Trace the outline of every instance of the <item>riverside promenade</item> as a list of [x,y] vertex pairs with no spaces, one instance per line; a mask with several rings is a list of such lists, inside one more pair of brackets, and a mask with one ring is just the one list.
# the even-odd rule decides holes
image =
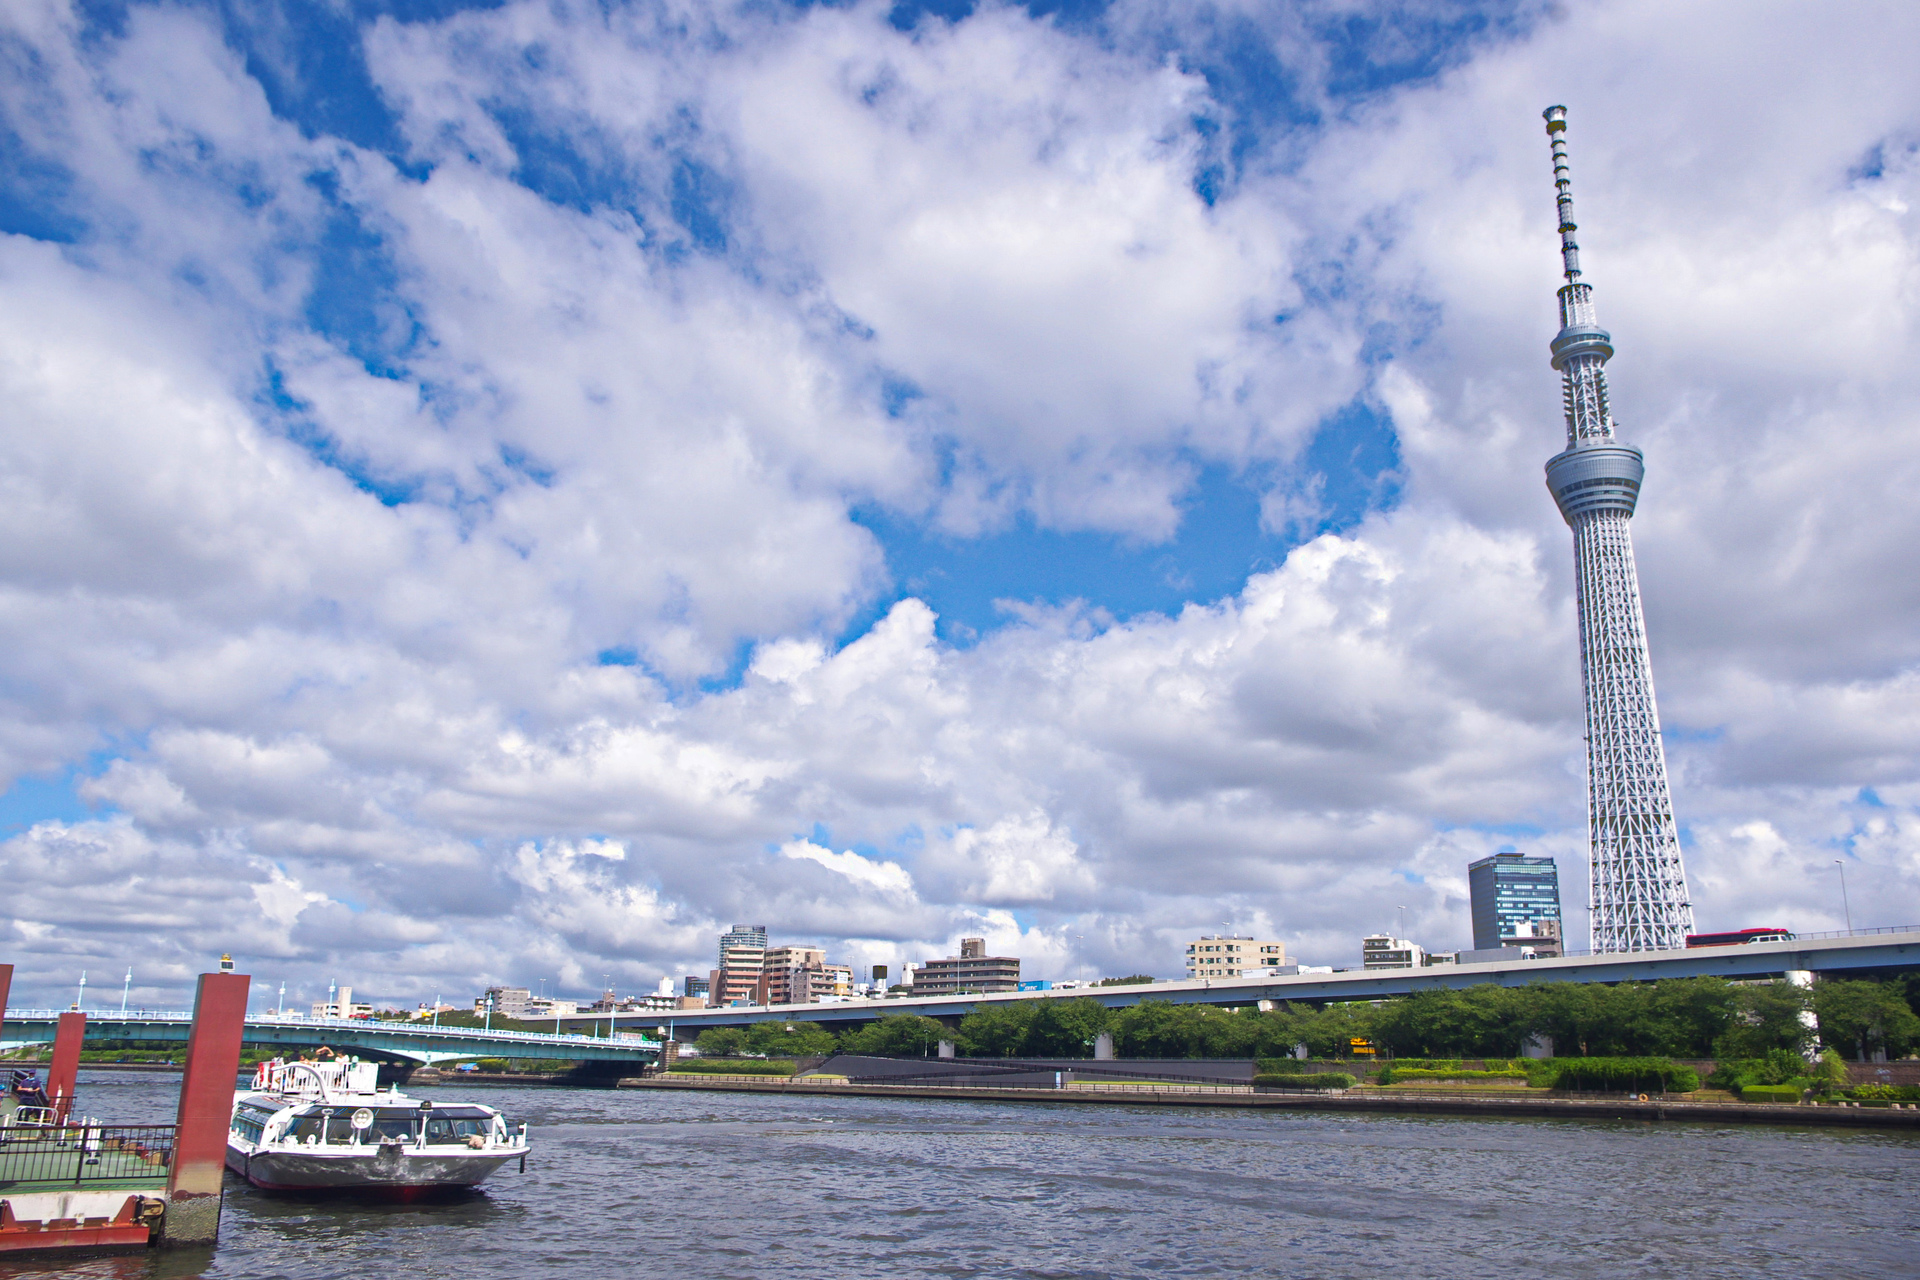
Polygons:
[[1493,1091],[1417,1091],[1365,1086],[1338,1092],[1274,1091],[1250,1086],[1074,1082],[1055,1088],[856,1083],[831,1078],[669,1075],[620,1079],[616,1088],[822,1096],[1141,1106],[1220,1107],[1358,1114],[1664,1121],[1804,1126],[1841,1126],[1920,1132],[1920,1105],[1757,1104],[1734,1101],[1688,1100],[1686,1095],[1639,1097],[1556,1096],[1542,1092],[1531,1096],[1503,1096]]

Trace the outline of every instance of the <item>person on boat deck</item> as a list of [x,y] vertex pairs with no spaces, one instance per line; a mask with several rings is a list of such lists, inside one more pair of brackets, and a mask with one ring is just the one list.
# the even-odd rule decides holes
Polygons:
[[14,1069],[11,1073],[9,1083],[9,1092],[20,1101],[20,1105],[45,1107],[51,1104],[35,1072],[30,1070]]

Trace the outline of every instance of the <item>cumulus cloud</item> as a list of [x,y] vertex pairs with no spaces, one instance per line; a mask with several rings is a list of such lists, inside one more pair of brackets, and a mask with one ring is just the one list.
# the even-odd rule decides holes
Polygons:
[[[301,117],[291,24],[224,29],[208,10],[138,4],[112,29],[55,0],[7,10],[0,115],[21,146],[0,209],[0,751],[5,779],[72,772],[96,819],[33,822],[0,844],[22,991],[63,991],[70,970],[132,961],[148,998],[165,1002],[222,949],[317,995],[330,977],[396,1001],[511,979],[588,990],[710,968],[715,933],[744,920],[867,965],[925,959],[976,933],[1041,977],[1177,971],[1183,938],[1222,926],[1279,933],[1306,960],[1351,963],[1360,933],[1400,922],[1436,947],[1466,941],[1464,862],[1509,844],[1558,855],[1577,939],[1584,895],[1582,761],[1568,538],[1540,482],[1561,427],[1546,351],[1556,277],[1541,105],[1569,102],[1585,263],[1616,341],[1615,408],[1651,468],[1635,537],[1696,901],[1705,922],[1839,926],[1836,856],[1877,924],[1920,886],[1913,422],[1920,96],[1898,51],[1920,32],[1897,5],[1782,16],[1762,36],[1718,5],[1503,10],[1455,29],[1388,4],[1358,50],[1331,26],[1353,7],[1123,3],[1080,25],[997,4],[900,30],[887,7],[518,4],[358,29],[381,130]],[[1169,538],[1206,467],[1260,489],[1265,526],[1298,542],[1223,598],[1117,619],[1099,601],[1007,601],[1006,621],[963,648],[941,641],[931,607],[898,591],[872,511],[950,540],[1026,525],[1149,543]],[[1354,405],[1391,429],[1395,497],[1330,531],[1331,492],[1361,484],[1322,428]],[[1269,67],[1258,93],[1225,68]]]

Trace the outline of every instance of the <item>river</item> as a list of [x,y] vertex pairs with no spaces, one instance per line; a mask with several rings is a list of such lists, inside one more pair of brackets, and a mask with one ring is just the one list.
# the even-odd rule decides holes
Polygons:
[[[1421,1277],[1920,1276],[1920,1139],[1906,1134],[1692,1124],[1347,1116],[1256,1111],[471,1086],[416,1089],[440,1100],[464,1092],[531,1123],[535,1151],[525,1174],[510,1166],[461,1203],[374,1207],[276,1198],[230,1180],[220,1245],[211,1255],[176,1251],[69,1264],[0,1264],[0,1274],[163,1280],[199,1275],[259,1280],[382,1277],[515,1280],[537,1277],[891,1278],[896,1277]],[[178,1076],[83,1072],[81,1110],[120,1123],[171,1120]]]

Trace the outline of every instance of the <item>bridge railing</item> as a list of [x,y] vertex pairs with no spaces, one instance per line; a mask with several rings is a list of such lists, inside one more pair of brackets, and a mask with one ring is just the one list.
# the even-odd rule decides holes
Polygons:
[[[318,1028],[348,1031],[397,1033],[410,1037],[416,1036],[589,1047],[657,1048],[653,1041],[620,1037],[599,1037],[568,1033],[529,1032],[477,1027],[449,1027],[372,1019],[291,1017],[272,1013],[247,1015],[246,1025],[258,1027],[281,1027],[292,1030]],[[92,1024],[121,1022],[178,1023],[185,1027],[192,1024],[193,1014],[175,1010],[108,1010],[86,1010]],[[8,1020],[29,1021],[52,1020],[71,1010],[14,1008],[6,1011]]]
[[[1920,925],[1894,926],[1794,933],[1791,941],[1825,940],[1920,932]],[[1596,952],[1589,950],[1567,950],[1559,954],[1567,958],[1615,958],[1630,959],[1642,953],[1630,952]],[[1741,944],[1736,943],[1723,946],[1678,948],[1679,952],[1710,952],[1736,950]],[[1524,940],[1516,941],[1516,946],[1528,945]],[[1557,957],[1543,956],[1539,959],[1548,959]]]

